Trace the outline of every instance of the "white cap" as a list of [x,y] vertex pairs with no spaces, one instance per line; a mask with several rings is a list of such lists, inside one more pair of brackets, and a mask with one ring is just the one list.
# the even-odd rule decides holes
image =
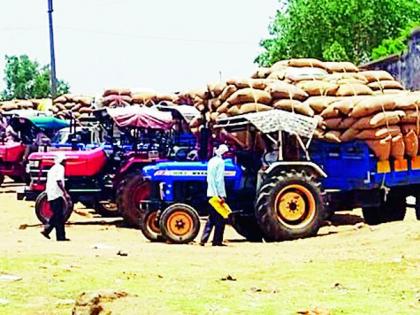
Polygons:
[[65,154],[61,152],[57,152],[55,155],[54,162],[57,164],[59,164],[63,162],[66,158]]
[[215,151],[216,155],[219,155],[220,156],[229,151],[229,149],[227,145],[225,144],[221,144]]

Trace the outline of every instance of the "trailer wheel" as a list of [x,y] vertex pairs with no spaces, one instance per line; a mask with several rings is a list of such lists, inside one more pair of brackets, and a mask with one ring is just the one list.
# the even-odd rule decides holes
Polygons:
[[199,216],[196,210],[190,206],[185,204],[180,203],[176,203],[166,208],[163,212],[160,218],[159,223],[160,229],[164,238],[172,243],[179,244],[184,244],[193,241],[198,234],[200,229],[200,221]]
[[380,207],[364,207],[366,208],[362,208],[362,212],[365,223],[366,223],[369,225],[377,225],[382,223],[383,219],[381,213],[382,208]]
[[383,223],[397,221],[403,221],[406,213],[407,202],[406,201],[407,195],[397,190],[391,190],[388,195],[385,203],[381,213]]
[[420,220],[420,204],[418,207],[416,204],[415,211],[417,220]]
[[5,176],[0,174],[0,187],[3,183],[5,178]]
[[259,191],[256,206],[256,217],[264,237],[265,241],[278,241],[294,239],[312,236],[317,233],[325,216],[324,211],[323,197],[320,187],[320,183],[316,181],[314,177],[308,175],[303,171],[299,173],[293,170],[268,178],[262,185]]
[[232,227],[236,230],[237,233],[244,237],[251,242],[262,242],[262,233],[255,217],[256,216],[234,215],[233,214],[231,222]]
[[149,241],[154,242],[162,241],[165,239],[163,239],[159,224],[159,218],[158,211],[151,211],[147,213],[146,213],[144,217],[140,222],[140,228],[143,234]]
[[143,215],[139,207],[140,201],[148,199],[150,195],[151,191],[150,183],[144,180],[141,175],[135,173],[129,175],[123,180],[121,182],[117,190],[117,203],[120,213],[128,225],[136,228],[140,227],[139,223]]
[[[35,212],[37,217],[40,221],[43,224],[47,224],[52,216],[53,212],[51,208],[47,199],[47,195],[46,192],[42,192],[37,198],[35,202]],[[64,221],[67,222],[71,215],[73,210],[73,203],[70,201],[65,200],[65,206]]]

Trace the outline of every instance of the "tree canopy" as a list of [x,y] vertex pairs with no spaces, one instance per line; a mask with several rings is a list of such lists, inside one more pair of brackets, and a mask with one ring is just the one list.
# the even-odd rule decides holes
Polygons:
[[[1,94],[1,99],[8,100],[15,98],[19,99],[42,98],[51,97],[50,76],[50,71],[48,66],[42,66],[37,62],[32,60],[26,55],[19,56],[6,56],[6,63],[4,71],[6,85],[6,89]],[[58,79],[57,86],[57,95],[68,93],[69,89],[69,84]]]
[[369,61],[373,57],[377,58],[378,54],[372,54],[373,50],[383,44],[383,40],[399,37],[401,32],[411,23],[420,21],[420,0],[289,0],[288,5],[281,10],[277,11],[276,15],[269,27],[271,37],[260,41],[264,51],[256,58],[256,62],[263,66],[268,66],[281,59],[301,57],[311,57],[329,61],[348,60],[357,64]]

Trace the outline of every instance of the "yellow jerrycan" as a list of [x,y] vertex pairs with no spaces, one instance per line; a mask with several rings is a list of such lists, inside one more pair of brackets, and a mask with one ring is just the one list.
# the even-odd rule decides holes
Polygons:
[[227,219],[229,215],[232,211],[227,203],[225,202],[220,198],[216,196],[214,196],[210,198],[209,202],[212,207],[225,219]]

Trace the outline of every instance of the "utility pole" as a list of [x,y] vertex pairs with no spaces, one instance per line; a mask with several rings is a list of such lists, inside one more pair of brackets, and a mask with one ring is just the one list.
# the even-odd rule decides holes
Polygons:
[[53,9],[53,0],[48,0],[48,6],[49,26],[50,48],[50,61],[51,83],[51,88],[52,98],[55,98],[57,91],[57,83],[56,74],[55,57],[54,42],[53,25],[53,21],[52,17]]

